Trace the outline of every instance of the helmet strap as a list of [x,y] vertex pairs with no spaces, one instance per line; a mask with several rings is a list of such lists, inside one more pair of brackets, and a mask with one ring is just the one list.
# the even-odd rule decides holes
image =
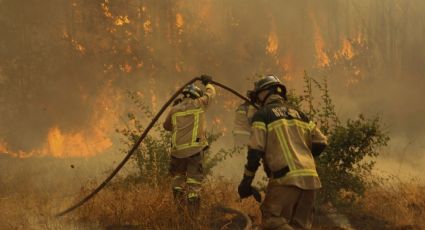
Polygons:
[[264,105],[268,98],[273,94],[274,94],[274,90],[272,90],[268,89],[268,93],[267,94],[261,102],[260,100],[261,105]]
[[286,95],[284,95],[281,88],[277,87],[273,87],[267,90],[269,90],[269,91],[262,101],[261,100],[261,105],[264,105],[267,100],[271,95],[276,94],[280,96],[286,100],[287,100],[287,99]]

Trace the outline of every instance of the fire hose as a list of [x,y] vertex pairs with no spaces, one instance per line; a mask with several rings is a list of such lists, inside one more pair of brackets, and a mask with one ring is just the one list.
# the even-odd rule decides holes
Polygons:
[[[92,198],[106,186],[121,169],[127,162],[153,127],[160,117],[164,112],[177,97],[181,94],[183,90],[186,86],[195,82],[202,79],[196,77],[191,80],[184,85],[172,95],[169,99],[161,108],[146,128],[139,138],[134,144],[123,159],[107,178],[97,187],[93,191],[80,201],[61,212],[55,215],[58,217],[60,217],[73,211],[81,206]],[[210,81],[210,83],[215,85],[226,90],[252,105],[258,109],[258,107],[247,98],[240,94],[235,90],[225,85],[215,81]]]

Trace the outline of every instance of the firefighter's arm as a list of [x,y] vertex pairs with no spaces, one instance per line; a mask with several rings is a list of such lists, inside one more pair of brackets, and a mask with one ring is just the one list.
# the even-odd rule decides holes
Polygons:
[[216,93],[215,87],[211,84],[209,83],[205,85],[205,92],[203,96],[199,98],[199,101],[202,106],[206,107],[210,104],[211,100],[215,97]]
[[248,152],[247,157],[247,164],[245,165],[245,169],[244,176],[254,177],[257,170],[260,165],[260,161],[264,155],[265,149],[267,130],[265,122],[263,117],[261,113],[256,113],[253,118],[253,121],[251,127],[251,133]]
[[245,169],[243,178],[238,188],[238,191],[240,198],[246,198],[253,195],[255,199],[259,202],[261,202],[261,196],[259,192],[251,185],[255,176],[255,174],[260,164],[260,161],[264,154],[265,149],[266,137],[266,125],[259,112],[254,115],[251,131],[251,135],[247,159],[247,164],[245,165]]
[[324,150],[328,144],[327,139],[326,137],[314,123],[310,122],[312,128],[311,131],[312,148],[311,151],[313,156],[315,157],[320,156],[320,155]]
[[172,111],[170,111],[167,116],[163,124],[163,128],[168,131],[172,131]]

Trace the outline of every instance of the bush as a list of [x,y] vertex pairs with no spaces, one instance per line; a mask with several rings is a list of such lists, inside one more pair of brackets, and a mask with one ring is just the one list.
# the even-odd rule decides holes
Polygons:
[[[329,145],[316,161],[318,170],[323,186],[319,196],[320,203],[330,202],[337,206],[354,204],[356,197],[364,195],[365,186],[369,183],[371,172],[375,164],[374,160],[379,154],[378,150],[382,147],[386,146],[389,140],[388,134],[383,131],[382,124],[379,116],[372,118],[366,118],[361,114],[355,118],[341,122],[335,111],[329,92],[326,78],[319,82],[311,78],[305,72],[305,86],[304,95],[300,97],[298,104],[302,107],[312,120],[317,122],[323,132],[328,138]],[[313,93],[313,89],[318,89],[321,94],[319,102],[316,102]]]

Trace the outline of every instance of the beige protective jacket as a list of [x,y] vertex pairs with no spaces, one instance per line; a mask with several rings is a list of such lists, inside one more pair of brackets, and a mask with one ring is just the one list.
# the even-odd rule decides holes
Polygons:
[[251,129],[251,121],[253,116],[256,111],[256,110],[253,106],[248,103],[243,103],[236,109],[235,114],[233,132],[233,134],[235,146],[239,146],[248,145]]
[[172,136],[171,155],[177,158],[186,158],[198,153],[206,147],[208,146],[205,133],[206,126],[205,115],[205,111],[212,99],[216,95],[215,89],[211,84],[207,84],[206,86],[204,95],[197,99],[185,98],[178,104],[172,107],[165,120],[163,125],[164,129],[172,132]]
[[[273,174],[287,167],[288,172],[283,177],[277,178],[271,178],[271,183],[296,186],[302,189],[316,189],[322,187],[316,169],[314,159],[312,153],[312,144],[318,144],[327,145],[327,139],[315,124],[311,121],[301,112],[288,106],[280,96],[276,95],[271,95],[267,100],[263,108],[256,113],[253,118],[249,148],[264,153],[262,157],[265,168]],[[247,175],[256,173],[246,170],[245,173]]]

